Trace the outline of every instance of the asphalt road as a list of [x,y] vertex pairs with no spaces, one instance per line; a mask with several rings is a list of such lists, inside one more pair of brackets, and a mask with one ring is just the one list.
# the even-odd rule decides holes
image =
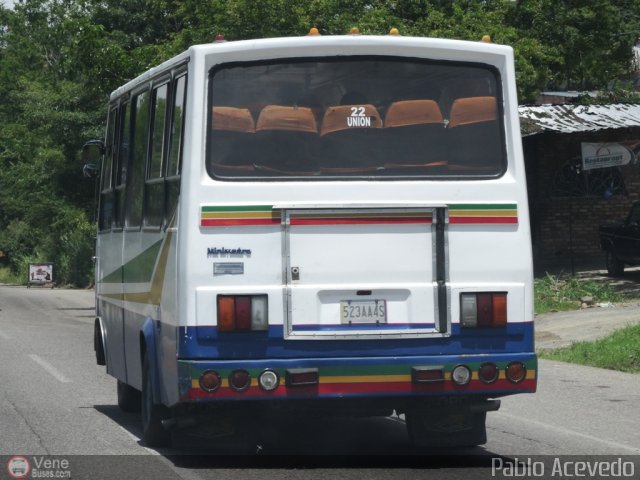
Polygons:
[[0,286],[0,479],[9,478],[6,466],[11,456],[24,455],[35,469],[35,462],[44,458],[70,462],[71,478],[249,479],[382,478],[492,478],[493,457],[520,459],[541,455],[612,455],[614,459],[626,454],[635,464],[635,478],[640,478],[640,376],[548,361],[539,362],[539,393],[503,399],[501,411],[488,414],[488,444],[474,449],[418,452],[411,448],[402,418],[284,421],[262,426],[274,434],[262,445],[255,445],[256,455],[235,455],[237,447],[212,441],[206,430],[178,433],[172,450],[149,449],[141,442],[138,416],[121,412],[116,405],[116,381],[95,364],[92,340],[93,292],[87,291]]

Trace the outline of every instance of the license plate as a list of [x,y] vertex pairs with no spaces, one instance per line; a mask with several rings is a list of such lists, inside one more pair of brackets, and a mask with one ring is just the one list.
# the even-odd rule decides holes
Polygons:
[[359,300],[355,301],[340,301],[340,308],[341,324],[374,324],[387,323],[386,304],[386,300],[372,300],[362,301]]

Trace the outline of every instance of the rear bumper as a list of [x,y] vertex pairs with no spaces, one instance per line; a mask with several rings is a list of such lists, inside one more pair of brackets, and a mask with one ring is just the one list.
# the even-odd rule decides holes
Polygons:
[[[518,393],[535,393],[537,382],[537,358],[535,353],[514,353],[510,354],[486,354],[455,356],[450,355],[434,356],[343,358],[313,358],[254,360],[179,360],[180,398],[182,402],[206,402],[248,400],[269,400],[376,397],[422,397],[468,395],[488,397],[498,397]],[[296,386],[287,384],[287,371],[301,368],[318,371],[318,383]],[[251,377],[251,384],[246,390],[238,392],[232,389],[229,382],[231,372],[238,369],[247,371]],[[213,392],[208,392],[201,388],[199,382],[200,376],[209,369],[217,372],[221,381],[220,387]],[[435,368],[442,371],[442,379],[419,384],[412,373],[419,367]],[[268,393],[259,386],[258,377],[264,370],[271,370],[277,373],[280,381],[278,387]],[[526,369],[525,378],[516,384],[506,377],[506,367],[513,362],[522,362]],[[465,385],[457,385],[452,379],[451,374],[456,365],[467,365],[471,372],[471,380]],[[488,384],[479,378],[480,366],[490,362],[498,367],[498,377]]]

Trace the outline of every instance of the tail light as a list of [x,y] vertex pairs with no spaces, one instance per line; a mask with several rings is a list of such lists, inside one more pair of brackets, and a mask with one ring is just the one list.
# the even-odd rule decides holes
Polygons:
[[232,390],[239,392],[246,391],[250,387],[251,383],[251,377],[248,371],[242,369],[238,369],[232,371],[228,378],[229,384]]
[[199,381],[200,387],[204,390],[208,392],[214,392],[220,388],[221,382],[220,376],[217,372],[212,370],[208,370],[203,373],[200,377]]
[[471,379],[471,372],[469,368],[465,365],[457,365],[452,371],[451,375],[453,382],[459,385],[465,385],[469,383]]
[[460,305],[461,313],[460,322],[463,327],[502,327],[506,326],[507,320],[507,293],[503,292],[480,292],[476,293],[462,293],[460,297]]
[[267,295],[218,295],[217,300],[217,321],[218,331],[223,332],[263,331],[268,329],[268,306]]
[[498,379],[499,373],[497,366],[493,363],[488,362],[481,365],[478,374],[479,379],[483,382],[488,384],[494,382]]
[[412,367],[412,383],[427,383],[444,382],[444,370],[442,366],[422,366],[418,367]]
[[507,379],[513,383],[519,383],[523,381],[526,377],[526,367],[523,363],[515,361],[517,362],[511,362],[506,368],[506,375]]

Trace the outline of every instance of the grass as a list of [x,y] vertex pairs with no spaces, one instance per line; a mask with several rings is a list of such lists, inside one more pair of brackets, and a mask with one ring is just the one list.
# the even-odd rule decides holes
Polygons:
[[640,373],[640,325],[633,325],[621,329],[602,339],[592,342],[580,342],[567,347],[551,351],[540,352],[541,357],[549,359],[627,372]]
[[613,289],[607,282],[600,282],[592,280],[583,280],[573,277],[561,277],[548,274],[534,280],[534,309],[537,314],[546,313],[554,311],[563,311],[576,309],[580,307],[582,297],[591,297],[595,303],[616,302],[621,301],[624,297]]
[[26,278],[20,278],[20,276],[16,274],[12,273],[9,267],[0,267],[0,284],[11,284],[15,285],[16,284],[21,285],[26,283]]

